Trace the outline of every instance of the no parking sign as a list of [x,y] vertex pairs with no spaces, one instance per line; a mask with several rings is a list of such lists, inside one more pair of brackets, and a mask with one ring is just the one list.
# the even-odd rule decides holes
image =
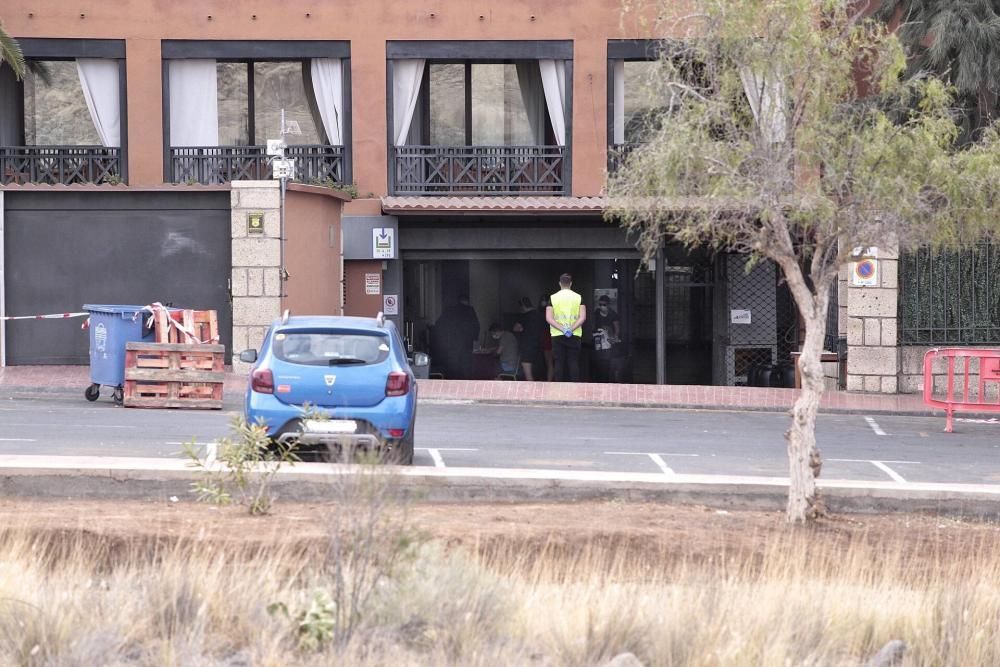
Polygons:
[[857,260],[851,263],[851,282],[852,286],[879,286],[878,271],[877,248],[871,247],[869,248],[859,248],[853,253]]

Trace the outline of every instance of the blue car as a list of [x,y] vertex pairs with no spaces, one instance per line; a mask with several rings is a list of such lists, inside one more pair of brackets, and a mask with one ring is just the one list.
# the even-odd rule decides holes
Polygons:
[[325,316],[291,317],[286,315],[272,324],[265,335],[261,350],[246,350],[239,356],[242,361],[253,364],[245,400],[245,417],[250,424],[263,419],[270,439],[285,444],[296,444],[304,449],[328,450],[332,453],[362,450],[381,453],[389,460],[408,465],[413,462],[417,388],[402,339],[394,323],[382,318],[338,317]]

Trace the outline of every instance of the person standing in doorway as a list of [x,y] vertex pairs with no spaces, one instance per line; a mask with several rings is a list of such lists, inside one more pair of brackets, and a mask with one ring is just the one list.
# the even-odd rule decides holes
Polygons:
[[545,380],[551,383],[554,379],[554,365],[552,343],[552,337],[545,323],[545,314],[550,305],[549,298],[546,294],[539,301],[539,310],[541,314],[542,326],[540,332],[540,347],[545,367]]
[[551,296],[550,305],[546,310],[546,320],[549,325],[552,339],[556,381],[578,382],[580,378],[579,361],[582,344],[582,326],[586,319],[586,306],[582,304],[582,296],[572,290],[572,277],[564,272],[559,279],[560,291]]
[[521,312],[517,322],[514,327],[514,332],[518,335],[518,339],[523,377],[528,381],[534,381],[534,368],[537,363],[543,363],[541,342],[543,337],[549,338],[543,314],[536,308],[529,297],[522,297],[519,303]]

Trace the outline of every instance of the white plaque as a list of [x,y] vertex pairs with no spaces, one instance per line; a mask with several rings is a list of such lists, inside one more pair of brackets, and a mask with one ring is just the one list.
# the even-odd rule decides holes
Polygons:
[[377,295],[381,293],[381,273],[365,273],[365,295]]
[[746,310],[735,309],[731,311],[731,324],[744,324],[748,325],[751,324],[751,310]]

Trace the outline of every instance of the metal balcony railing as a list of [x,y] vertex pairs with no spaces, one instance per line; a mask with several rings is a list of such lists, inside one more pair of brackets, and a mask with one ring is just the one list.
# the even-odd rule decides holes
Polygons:
[[121,179],[120,158],[120,149],[100,146],[0,146],[0,185],[35,183],[55,185],[59,184],[100,183],[117,182]]
[[[175,183],[220,184],[236,180],[266,180],[272,177],[271,157],[266,154],[266,146],[205,146],[201,147],[171,147],[170,152],[171,181]],[[328,145],[291,145],[286,148],[286,156],[295,159],[295,180],[306,183],[331,181],[340,184],[344,183],[344,147]]]
[[568,152],[564,147],[554,146],[441,146],[419,145],[395,147],[395,158],[391,170],[393,193],[398,195],[566,195],[566,182],[564,177]]
[[630,153],[636,148],[642,144],[638,142],[627,142],[629,143],[613,144],[608,147],[608,167],[610,173],[619,168],[625,161]]

